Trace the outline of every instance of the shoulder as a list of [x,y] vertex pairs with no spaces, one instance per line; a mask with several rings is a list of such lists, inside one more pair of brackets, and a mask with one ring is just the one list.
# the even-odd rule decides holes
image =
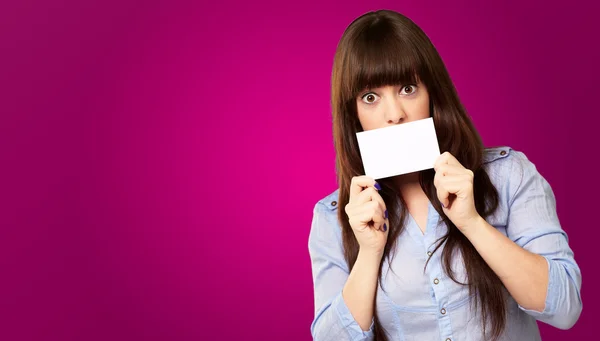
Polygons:
[[488,164],[493,162],[511,157],[514,151],[511,147],[507,146],[497,146],[495,147],[488,147],[484,149],[483,156],[483,165]]
[[336,211],[339,205],[338,200],[339,189],[337,189],[332,192],[328,194],[324,197],[318,200],[316,204],[317,208],[327,211]]
[[338,211],[339,203],[338,199],[339,189],[336,189],[330,192],[325,196],[318,199],[314,207],[313,216],[313,222],[321,223],[318,225],[326,225],[328,229],[333,226],[337,227],[338,230],[340,227],[338,220]]
[[338,225],[338,212],[339,203],[338,199],[339,189],[336,189],[329,193],[325,196],[318,199],[314,207],[313,216],[313,221],[320,221],[326,223],[326,225]]
[[502,180],[507,180],[506,178],[522,177],[525,171],[535,170],[535,166],[528,158],[524,152],[514,149],[509,146],[498,146],[496,147],[489,147],[484,149],[483,158],[483,166],[492,180],[495,178],[502,178]]
[[338,221],[338,214],[337,210],[339,205],[338,200],[338,195],[339,189],[336,190],[319,199],[314,206],[313,216],[309,236],[309,247],[312,253],[313,252],[328,250],[335,247],[340,247],[341,243],[341,227]]
[[508,146],[485,148],[483,159],[483,166],[491,181],[499,191],[500,195],[504,197],[508,202],[512,202],[517,192],[526,189],[530,190],[536,186],[540,186],[547,190],[549,186],[544,178],[538,171],[535,165],[523,151],[516,150]]

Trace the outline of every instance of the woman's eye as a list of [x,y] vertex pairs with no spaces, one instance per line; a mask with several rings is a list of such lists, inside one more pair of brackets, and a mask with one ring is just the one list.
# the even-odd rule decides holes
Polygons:
[[372,93],[369,93],[362,96],[362,100],[366,103],[369,104],[373,103],[376,99],[377,97],[376,95]]
[[416,91],[416,86],[412,85],[409,85],[402,87],[402,91],[400,92],[404,92],[404,94],[410,95]]

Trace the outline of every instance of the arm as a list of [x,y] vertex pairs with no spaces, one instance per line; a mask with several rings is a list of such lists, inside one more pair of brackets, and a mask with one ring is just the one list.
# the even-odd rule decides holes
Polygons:
[[581,272],[574,259],[573,253],[568,244],[567,236],[561,227],[556,212],[556,205],[553,193],[548,183],[537,171],[534,165],[520,152],[512,151],[515,155],[515,164],[509,184],[510,193],[514,193],[509,200],[509,213],[507,225],[507,237],[482,219],[478,219],[470,226],[464,228],[463,232],[493,271],[497,274],[521,309],[541,321],[561,329],[567,329],[573,326],[580,316],[582,305],[580,294],[581,282]]
[[548,263],[544,257],[526,250],[522,248],[489,224],[483,218],[464,230],[464,234],[471,242],[485,261],[498,276],[515,301],[523,307],[541,312],[544,308],[549,276]]
[[373,321],[373,309],[378,279],[377,278],[382,254],[370,254],[359,251],[357,260],[347,280],[342,293],[343,298],[354,318],[364,331],[368,331]]
[[344,258],[341,240],[341,231],[333,212],[328,212],[328,208],[319,203],[314,208],[311,230],[308,244],[311,261],[314,289],[314,303],[315,313],[311,328],[311,333],[314,340],[373,340],[373,306],[377,281],[377,273],[380,259],[368,254],[360,254],[352,271],[349,272]]

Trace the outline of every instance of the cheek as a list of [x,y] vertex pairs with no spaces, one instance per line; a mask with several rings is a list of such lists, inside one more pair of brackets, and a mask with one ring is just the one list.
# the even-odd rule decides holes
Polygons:
[[415,101],[414,101],[410,111],[413,115],[414,120],[415,119],[420,119],[427,118],[430,116],[429,107],[429,102],[427,98],[421,98]]
[[363,113],[358,115],[358,119],[360,123],[363,128],[363,130],[369,130],[377,128],[379,128],[379,122],[377,119],[376,113]]
[[363,116],[364,117],[359,116],[359,120],[362,127],[364,131],[372,129],[372,127],[373,123],[370,120]]
[[360,108],[356,111],[358,111],[358,117],[362,127],[363,127],[363,130],[368,130],[373,129],[376,124],[376,114],[372,112],[368,112],[367,110],[361,110]]

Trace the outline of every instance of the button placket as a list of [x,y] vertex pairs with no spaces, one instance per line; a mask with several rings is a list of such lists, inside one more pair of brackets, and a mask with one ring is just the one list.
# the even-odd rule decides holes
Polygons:
[[427,272],[429,276],[430,284],[434,301],[438,308],[440,313],[436,316],[439,321],[442,335],[452,336],[453,331],[450,322],[450,316],[445,307],[450,304],[447,289],[442,281],[443,277],[443,270],[440,258],[441,256],[439,251],[434,258],[432,249],[435,247],[435,240],[432,239],[438,236],[431,234],[425,236],[432,240],[425,239],[426,245],[427,245],[425,251],[429,262],[427,266]]

